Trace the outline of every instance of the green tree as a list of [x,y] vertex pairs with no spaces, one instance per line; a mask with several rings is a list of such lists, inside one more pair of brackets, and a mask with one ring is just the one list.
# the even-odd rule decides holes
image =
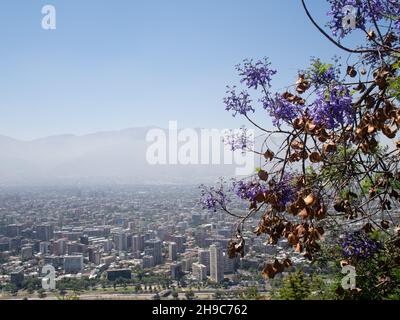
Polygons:
[[195,295],[193,291],[191,290],[185,292],[185,296],[187,300],[193,300],[195,297]]
[[279,290],[278,299],[283,300],[305,300],[310,296],[311,292],[310,285],[310,281],[307,277],[301,270],[297,270],[295,273],[291,273],[284,279],[282,288]]
[[42,288],[37,291],[38,293],[38,297],[42,299],[46,297],[46,294],[44,289]]

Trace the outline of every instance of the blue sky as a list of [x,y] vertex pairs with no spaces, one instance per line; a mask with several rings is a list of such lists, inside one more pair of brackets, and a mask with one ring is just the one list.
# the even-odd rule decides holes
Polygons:
[[[180,127],[198,127],[219,128],[240,126],[246,122],[241,119],[234,119],[224,109],[222,101],[226,85],[238,83],[234,66],[244,58],[261,58],[267,55],[279,73],[274,78],[274,88],[280,88],[294,81],[298,69],[306,66],[312,55],[327,59],[340,52],[320,35],[310,23],[302,10],[299,0],[141,0],[67,0],[28,1],[24,0],[3,0],[0,4],[0,134],[22,139],[30,139],[57,134],[81,134],[132,127],[153,125],[166,127],[169,120],[177,120]],[[57,11],[57,28],[54,32],[41,29],[41,7],[46,4],[53,4]],[[326,1],[309,1],[310,9],[320,22],[326,22]],[[260,111],[258,121],[268,123],[266,114]]]

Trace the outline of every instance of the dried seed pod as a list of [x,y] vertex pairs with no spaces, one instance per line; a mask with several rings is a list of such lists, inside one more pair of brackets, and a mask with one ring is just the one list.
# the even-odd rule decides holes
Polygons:
[[376,38],[376,32],[375,34],[374,30],[369,30],[371,31],[368,31],[367,35],[367,39],[371,41],[371,40],[375,40]]
[[319,152],[312,152],[309,157],[311,162],[313,163],[317,163],[321,161],[321,156]]
[[347,73],[349,76],[354,78],[355,76],[356,78],[357,72],[353,66],[348,66],[347,69]]
[[298,241],[298,239],[296,235],[292,233],[290,233],[287,238],[288,239],[288,243],[293,246],[297,245]]
[[264,154],[264,156],[266,160],[271,160],[269,161],[273,160],[274,156],[274,152],[272,152],[269,148]]
[[310,206],[311,206],[315,204],[317,200],[315,196],[312,193],[308,195],[304,200],[305,205],[309,207]]
[[263,170],[260,170],[258,173],[258,178],[259,176],[260,180],[265,181],[267,181],[269,176],[267,172]]
[[392,139],[396,137],[396,130],[394,130],[392,131],[389,126],[384,126],[384,128],[382,130],[383,134],[387,136],[388,138]]
[[342,268],[348,265],[349,265],[349,261],[347,260],[341,260],[340,263],[340,265]]
[[371,233],[374,229],[371,223],[366,223],[362,228],[363,231],[367,233]]
[[272,264],[266,264],[262,272],[263,277],[267,279],[273,279],[276,273],[273,268]]
[[305,208],[301,210],[298,215],[299,215],[300,218],[305,219],[309,217],[310,216],[309,211],[307,208]]
[[325,218],[327,211],[326,207],[324,206],[323,206],[316,212],[315,217],[319,220],[320,220],[324,218]]
[[292,266],[292,261],[289,259],[287,258],[282,261],[284,262],[282,262],[285,268],[288,268]]
[[297,130],[299,130],[303,128],[305,123],[305,122],[303,118],[296,118],[293,122],[293,127]]
[[323,148],[324,152],[328,153],[333,152],[335,152],[337,148],[336,147],[336,143],[332,142],[330,142],[328,143],[323,145]]
[[390,225],[390,222],[386,220],[382,220],[380,224],[383,229],[388,229]]
[[307,133],[313,134],[315,131],[317,127],[315,124],[309,121],[306,124],[305,129]]

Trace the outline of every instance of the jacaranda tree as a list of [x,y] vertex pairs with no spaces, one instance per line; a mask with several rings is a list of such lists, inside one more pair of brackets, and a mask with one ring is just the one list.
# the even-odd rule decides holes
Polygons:
[[[323,238],[328,240],[334,229],[341,236],[330,241],[341,250],[342,264],[351,264],[356,266],[385,252],[390,255],[400,247],[398,220],[396,222],[396,211],[399,207],[400,175],[399,167],[400,143],[398,136],[400,124],[400,77],[400,2],[396,0],[327,0],[330,6],[327,25],[323,27],[317,24],[305,2],[301,0],[306,15],[324,37],[342,50],[346,56],[346,64],[342,65],[339,58],[334,58],[330,64],[314,57],[307,69],[299,71],[296,82],[279,92],[271,92],[273,78],[279,75],[267,58],[261,61],[245,60],[237,68],[243,88],[229,87],[224,101],[226,110],[249,121],[250,125],[263,134],[262,143],[257,146],[250,141],[245,127],[240,133],[226,139],[233,150],[240,149],[244,152],[254,152],[263,157],[262,165],[252,176],[229,183],[224,181],[213,187],[202,186],[203,204],[210,210],[222,210],[238,219],[236,231],[228,248],[229,256],[244,255],[244,244],[243,231],[249,218],[259,217],[259,226],[254,230],[255,236],[264,236],[269,244],[277,244],[280,239],[286,238],[290,246],[311,261],[319,255]],[[263,274],[266,278],[271,278],[293,264],[289,259],[279,260],[265,262]],[[242,216],[229,207],[232,194],[249,203],[249,212]],[[347,35],[358,31],[365,35],[364,44],[354,47],[345,44]],[[390,262],[392,271],[400,262],[397,254]],[[273,128],[265,126],[267,115],[271,118]],[[271,141],[280,141],[280,145],[272,147]]]

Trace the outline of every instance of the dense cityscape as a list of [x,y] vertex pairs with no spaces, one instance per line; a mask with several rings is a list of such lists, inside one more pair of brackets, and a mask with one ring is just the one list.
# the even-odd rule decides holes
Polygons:
[[[0,198],[0,282],[2,299],[54,299],[67,296],[91,299],[126,299],[191,298],[214,299],[223,294],[225,298],[238,298],[253,294],[268,296],[272,286],[261,277],[260,272],[265,261],[277,257],[281,259],[290,254],[292,261],[298,265],[302,264],[303,259],[300,255],[287,250],[287,245],[284,241],[277,246],[267,245],[263,237],[255,238],[252,229],[259,221],[251,221],[246,235],[245,257],[230,260],[226,250],[237,221],[223,213],[215,213],[204,210],[199,203],[199,189],[195,186],[138,186],[134,187],[94,188],[45,188],[15,189],[9,188],[2,190]],[[46,275],[42,270],[48,264],[55,268],[56,289],[44,291],[42,281]]]

